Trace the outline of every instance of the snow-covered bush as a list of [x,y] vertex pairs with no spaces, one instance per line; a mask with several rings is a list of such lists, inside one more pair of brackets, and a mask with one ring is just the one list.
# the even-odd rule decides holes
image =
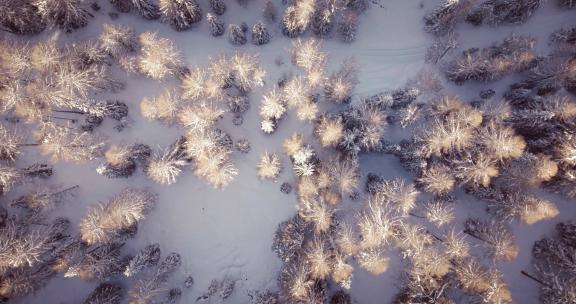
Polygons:
[[150,120],[159,120],[165,123],[170,124],[174,121],[180,109],[181,98],[175,90],[166,89],[164,93],[160,96],[156,97],[151,100],[146,97],[144,97],[140,104],[141,114],[146,118]]
[[357,30],[358,24],[357,26],[358,18],[355,12],[348,12],[343,15],[341,20],[338,25],[338,33],[341,41],[348,43],[354,42],[356,40]]
[[133,29],[125,26],[120,25],[108,24],[103,24],[103,31],[99,38],[101,44],[101,48],[106,52],[114,57],[120,56],[127,52],[132,52],[136,50],[138,43]]

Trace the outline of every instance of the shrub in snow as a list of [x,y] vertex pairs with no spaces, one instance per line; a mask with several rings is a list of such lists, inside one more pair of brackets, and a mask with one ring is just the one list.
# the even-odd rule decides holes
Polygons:
[[67,32],[86,26],[88,23],[88,18],[93,16],[84,8],[84,0],[35,0],[31,3],[37,8],[38,12],[45,23],[54,25],[59,27]]
[[157,33],[149,32],[145,32],[139,35],[139,41],[142,47],[142,52],[138,58],[138,68],[140,72],[149,77],[156,80],[162,79],[170,75],[176,74],[176,71],[181,62],[181,54],[180,53],[169,39],[158,36]]
[[247,41],[247,39],[245,31],[243,31],[241,27],[236,24],[230,24],[228,27],[229,34],[228,35],[228,39],[230,43],[237,46],[244,45]]
[[441,227],[451,223],[455,219],[454,212],[453,208],[446,202],[442,200],[436,200],[431,202],[426,205],[426,211],[425,216],[427,220],[438,227]]
[[40,33],[45,29],[46,25],[42,20],[37,8],[34,4],[26,0],[16,0],[14,1],[3,1],[0,5],[0,9],[3,13],[0,17],[0,29],[16,34],[23,35],[31,35]]
[[159,0],[159,7],[163,22],[169,23],[172,27],[178,31],[182,31],[191,28],[193,24],[200,22],[202,18],[202,10],[196,1],[197,0]]
[[229,96],[227,99],[228,108],[230,112],[235,113],[243,113],[247,111],[249,109],[250,105],[249,99],[247,95],[242,95],[238,96]]
[[223,35],[225,31],[224,24],[223,22],[219,20],[216,16],[209,13],[208,13],[206,19],[209,25],[211,35],[215,37],[217,37]]
[[135,189],[125,189],[114,197],[106,204],[101,203],[91,208],[80,224],[80,235],[82,240],[88,244],[103,243],[112,241],[118,237],[122,231],[132,226],[136,225],[139,221],[143,220],[157,200],[157,196],[145,190]]
[[271,37],[266,26],[262,21],[258,21],[252,28],[252,43],[256,45],[261,45],[266,44],[270,41]]
[[289,194],[291,192],[292,188],[292,187],[289,183],[285,182],[281,185],[280,189],[282,193]]
[[123,297],[123,290],[120,284],[112,283],[102,283],[96,287],[96,288],[88,297],[83,303],[86,304],[120,304]]
[[209,2],[211,8],[216,15],[223,15],[226,10],[226,5],[224,1],[225,0],[210,0]]
[[356,40],[357,28],[357,15],[352,12],[348,12],[343,15],[338,25],[338,33],[341,41],[348,43],[354,42]]

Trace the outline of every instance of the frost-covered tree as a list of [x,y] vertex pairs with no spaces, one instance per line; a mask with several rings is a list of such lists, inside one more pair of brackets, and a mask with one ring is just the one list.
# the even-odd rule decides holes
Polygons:
[[147,245],[141,250],[132,258],[130,260],[123,273],[127,277],[133,277],[137,275],[145,269],[152,267],[157,265],[160,259],[161,255],[161,251],[159,246],[156,242],[155,244]]
[[96,287],[96,288],[88,297],[83,303],[86,304],[120,304],[123,297],[122,287],[120,285],[113,283],[102,283]]
[[510,158],[517,158],[521,156],[526,146],[524,139],[520,136],[516,135],[513,129],[506,126],[501,126],[493,123],[489,123],[479,131],[479,142],[485,147],[485,151],[489,153],[491,157],[498,160],[502,160]]
[[68,257],[69,259],[67,267],[64,267],[65,270],[64,277],[69,278],[73,278],[77,277],[88,280],[92,280],[103,281],[114,275],[121,273],[121,263],[122,263],[120,250],[123,244],[121,243],[104,243],[106,244],[101,244],[94,248],[87,250],[87,248],[80,246],[76,250],[78,251]]
[[197,0],[159,0],[159,7],[163,22],[169,23],[172,27],[178,31],[186,30],[192,27],[196,23],[200,22],[202,18],[202,10],[196,1]]
[[273,2],[269,0],[264,4],[264,8],[262,12],[262,17],[263,15],[264,19],[270,22],[275,22],[278,16],[278,13],[276,7]]
[[176,90],[166,89],[163,94],[151,100],[146,97],[144,97],[140,104],[141,114],[146,118],[152,120],[159,120],[167,124],[171,124],[176,117],[180,108],[181,99]]
[[138,42],[133,29],[129,27],[115,24],[103,24],[103,31],[99,38],[101,44],[101,48],[106,52],[112,56],[115,57],[121,56],[127,52],[132,52],[136,50],[138,46]]
[[3,1],[0,5],[0,9],[3,13],[0,17],[0,29],[16,34],[23,35],[33,35],[41,32],[45,29],[46,25],[38,11],[38,9],[31,1],[25,0],[15,0],[13,1]]
[[450,0],[445,0],[435,9],[424,16],[425,31],[438,36],[442,36],[451,31],[452,31],[455,26],[472,8],[475,1],[465,0],[458,1]]
[[344,130],[342,129],[344,128],[342,123],[340,117],[333,117],[323,116],[316,122],[315,134],[318,138],[320,142],[323,147],[333,147],[337,145],[341,139]]
[[494,177],[498,176],[499,170],[494,160],[481,153],[474,155],[465,153],[463,159],[452,159],[450,166],[454,171],[454,175],[461,185],[466,185],[471,188],[475,189],[481,186],[488,187]]
[[323,37],[328,35],[331,31],[334,26],[335,13],[337,9],[335,1],[327,0],[322,1],[317,1],[316,6],[317,6],[312,17],[311,28],[314,34],[319,37]]
[[25,208],[33,212],[38,212],[53,209],[57,205],[65,201],[74,194],[74,190],[75,190],[80,186],[76,185],[75,186],[69,187],[62,189],[53,189],[48,187],[35,189],[24,195],[23,195],[12,201],[12,205],[20,207]]
[[4,125],[0,124],[0,160],[4,160],[13,161],[20,155],[20,147],[27,145],[23,143],[23,138],[15,132],[7,129]]
[[493,25],[505,24],[506,23],[516,24],[525,22],[540,6],[545,1],[539,0],[520,0],[516,1],[502,0],[486,0],[478,8],[472,11],[470,17],[476,25],[480,24],[483,22]]
[[338,71],[331,74],[324,87],[324,96],[327,101],[338,103],[349,103],[351,100],[352,91],[357,83],[358,67],[356,63],[351,58],[343,61]]
[[212,14],[208,13],[206,19],[209,25],[211,35],[215,37],[217,37],[223,35],[225,31],[224,24],[223,22],[218,19],[218,17]]
[[46,285],[51,278],[55,275],[55,271],[48,265],[41,265],[34,267],[27,267],[19,268],[5,275],[0,283],[0,296],[7,299],[28,295],[40,289]]
[[145,32],[139,35],[139,41],[142,48],[142,52],[138,58],[138,68],[140,72],[149,77],[156,80],[164,79],[168,76],[176,74],[178,68],[181,62],[181,56],[180,52],[169,39],[158,36],[157,33],[151,32]]
[[148,163],[145,170],[148,176],[154,181],[163,185],[169,185],[176,182],[176,178],[181,172],[183,166],[187,165],[186,156],[184,150],[183,137],[165,150],[153,156]]
[[558,4],[562,7],[571,8],[575,8],[576,6],[576,1],[572,0],[558,0]]
[[503,192],[495,189],[488,189],[479,193],[479,196],[483,199],[488,201],[490,210],[494,212],[497,217],[504,220],[511,220],[515,218],[526,224],[530,225],[540,221],[550,219],[556,217],[559,213],[559,211],[555,204],[547,200],[536,197],[535,196],[514,191]]
[[277,154],[265,152],[261,157],[258,166],[258,177],[265,179],[275,179],[281,171],[282,167],[281,162]]
[[157,196],[145,190],[137,189],[125,189],[114,197],[107,203],[101,203],[91,208],[81,222],[80,227],[80,231],[81,239],[88,244],[102,243],[109,242],[117,238],[121,234],[123,230],[135,225],[140,221],[144,219],[146,215],[152,208],[156,202]]
[[356,41],[357,30],[358,24],[357,26],[358,18],[355,12],[346,12],[342,17],[339,23],[337,28],[340,40],[344,42],[349,43]]
[[211,8],[216,15],[221,15],[225,12],[227,7],[224,1],[222,0],[210,0],[209,2]]
[[532,252],[534,258],[533,265],[536,272],[535,276],[530,275],[526,272],[521,272],[525,275],[539,283],[540,287],[540,302],[548,304],[556,303],[563,304],[572,303],[576,298],[576,289],[573,284],[576,277],[575,265],[573,256],[574,246],[575,242],[570,241],[574,239],[574,224],[570,222],[559,223],[556,227],[558,232],[557,236],[543,239],[535,242]]
[[154,19],[158,19],[160,16],[160,11],[158,6],[155,1],[149,0],[114,0],[119,3],[123,2],[130,1],[132,5],[142,17],[152,20]]
[[509,227],[500,221],[485,221],[470,218],[466,220],[464,232],[482,241],[490,256],[495,260],[499,260],[510,261],[516,258],[518,254],[518,247],[514,242],[514,237]]
[[256,45],[261,45],[266,44],[270,41],[271,37],[266,26],[262,21],[258,21],[252,28],[252,43]]
[[135,144],[129,145],[111,146],[104,154],[107,163],[102,164],[96,169],[97,173],[105,176],[109,178],[113,178],[128,177],[132,175],[136,169],[137,164],[146,164],[151,155],[151,148],[144,144]]
[[432,164],[427,168],[423,171],[421,176],[418,180],[418,182],[426,192],[429,192],[437,196],[441,196],[446,194],[450,192],[455,187],[456,181],[449,167],[442,164]]
[[228,39],[231,44],[237,46],[244,45],[247,41],[246,32],[242,30],[242,29],[239,25],[235,24],[230,24],[228,27]]
[[310,39],[304,40],[299,39],[294,42],[291,52],[292,56],[292,63],[297,66],[307,71],[315,69],[322,68],[327,60],[327,54],[321,51],[322,46],[319,40],[314,39]]
[[145,276],[141,276],[131,287],[128,292],[129,299],[130,303],[154,303],[159,300],[160,295],[168,291],[169,294],[173,293],[167,288],[167,282],[172,274],[174,273],[181,264],[181,256],[176,253],[170,253],[154,270],[154,271]]
[[391,180],[383,180],[378,187],[374,197],[375,201],[381,204],[389,204],[399,212],[402,214],[408,214],[416,205],[416,200],[419,193],[415,188],[413,184],[409,184],[404,180],[400,178],[398,178]]
[[291,38],[294,38],[300,35],[308,28],[312,18],[315,8],[315,0],[296,0],[293,4],[287,7],[284,13],[282,20],[282,30],[285,35]]
[[41,125],[36,135],[41,152],[50,156],[52,160],[56,162],[61,160],[68,161],[74,161],[78,162],[82,161],[91,160],[101,155],[104,143],[89,133],[76,130],[71,128],[58,125],[52,122],[46,122]]
[[32,3],[37,9],[40,15],[45,23],[55,25],[68,32],[86,26],[88,23],[88,18],[92,16],[84,6],[84,0],[34,0]]
[[12,166],[0,165],[0,194],[10,190],[12,186],[13,186],[30,178],[47,178],[51,176],[53,172],[51,167],[45,164],[35,164],[25,168],[16,168]]

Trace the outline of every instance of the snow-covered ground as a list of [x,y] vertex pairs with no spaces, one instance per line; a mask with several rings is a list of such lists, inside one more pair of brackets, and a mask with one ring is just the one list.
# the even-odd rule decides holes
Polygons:
[[[137,32],[156,31],[163,37],[171,39],[182,52],[188,65],[207,65],[209,59],[222,54],[232,54],[235,49],[258,55],[260,64],[267,72],[265,86],[250,93],[251,108],[244,115],[244,123],[240,126],[232,125],[232,114],[226,114],[217,126],[230,134],[234,140],[244,138],[250,141],[252,149],[248,154],[234,153],[232,159],[240,173],[229,186],[221,190],[215,189],[186,169],[174,185],[166,186],[155,184],[140,171],[128,179],[109,179],[96,173],[97,161],[79,164],[60,162],[55,165],[55,173],[48,183],[66,186],[79,185],[80,189],[74,199],[58,208],[53,214],[70,217],[74,228],[92,204],[105,201],[125,187],[147,187],[159,196],[159,202],[151,214],[140,225],[135,239],[129,241],[124,250],[132,253],[149,243],[158,242],[165,254],[172,251],[182,254],[183,264],[172,280],[177,286],[190,274],[196,281],[192,289],[183,289],[182,303],[192,303],[206,291],[212,279],[230,278],[237,281],[235,291],[227,303],[248,303],[248,290],[276,289],[276,279],[281,263],[271,248],[274,233],[279,223],[295,215],[297,200],[294,191],[288,195],[279,191],[283,181],[295,185],[296,179],[290,169],[290,160],[282,152],[282,141],[295,131],[304,133],[312,143],[312,125],[299,122],[292,111],[281,122],[277,132],[268,136],[261,131],[258,109],[262,93],[272,87],[283,73],[298,73],[290,61],[291,40],[282,35],[279,28],[271,28],[272,40],[268,45],[232,47],[225,36],[212,38],[205,22],[188,31],[178,32],[157,21],[148,21],[134,14],[121,14],[117,20],[111,20],[107,13],[113,10],[107,1],[100,1],[100,9],[87,27],[70,34],[48,31],[29,40],[36,41],[50,37],[65,42],[95,38],[101,33],[103,24],[112,22],[132,26]],[[436,6],[438,1],[391,0],[381,1],[383,8],[374,5],[361,17],[357,42],[344,44],[335,39],[323,41],[323,49],[329,56],[329,66],[333,71],[346,57],[354,57],[360,66],[359,83],[354,92],[354,99],[402,86],[425,66],[424,54],[434,38],[422,30],[422,17],[430,9]],[[128,103],[132,125],[121,132],[114,132],[112,122],[106,121],[96,132],[106,135],[111,143],[127,143],[140,142],[164,148],[185,132],[178,126],[168,126],[142,118],[138,105],[144,96],[158,96],[165,88],[179,86],[175,79],[159,82],[133,75],[127,76],[118,69],[115,74],[126,82],[126,90],[97,97],[118,99]],[[520,251],[518,257],[511,262],[500,262],[496,265],[503,272],[515,302],[525,304],[538,302],[538,286],[520,274],[520,270],[529,267],[532,243],[552,231],[556,222],[576,217],[576,203],[547,193],[556,203],[561,212],[555,219],[531,225],[512,225]],[[537,51],[545,52],[548,34],[562,25],[576,25],[576,13],[558,10],[553,3],[546,3],[526,24],[519,26],[482,27],[476,28],[462,24],[457,27],[461,48],[486,46],[513,33],[534,35],[538,40]],[[350,294],[361,304],[389,303],[399,290],[398,280],[402,267],[401,256],[390,249],[391,262],[387,272],[376,277],[356,266]],[[40,291],[15,303],[80,303],[98,284],[76,279],[66,279],[59,275]],[[368,154],[360,157],[362,185],[368,172],[378,173],[385,177],[404,176],[413,179],[400,165],[397,158],[387,155]],[[264,1],[256,0],[243,7],[231,0],[223,19],[227,23],[245,22],[251,25],[261,18],[261,8]],[[276,182],[258,179],[256,166],[263,151],[280,153],[284,169]],[[447,84],[444,90],[470,101],[483,88],[494,88],[499,95],[513,81],[510,77],[495,84],[471,84],[459,87]],[[485,215],[485,203],[458,191],[456,210],[460,223],[468,217]],[[45,158],[33,148],[25,148],[22,164]],[[357,209],[360,201],[344,202],[343,208]],[[398,129],[387,130],[391,135],[403,134]],[[24,190],[19,189],[5,199],[9,200]],[[278,58],[282,58],[283,65],[275,64]]]

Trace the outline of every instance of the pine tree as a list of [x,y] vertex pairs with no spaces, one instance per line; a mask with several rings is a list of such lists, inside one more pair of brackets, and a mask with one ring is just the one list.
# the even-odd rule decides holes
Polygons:
[[163,185],[169,185],[176,182],[176,177],[182,172],[181,168],[187,164],[186,157],[184,150],[185,140],[184,138],[180,138],[179,140],[162,152],[153,156],[148,163],[145,171],[152,180]]
[[162,20],[169,23],[172,27],[178,31],[182,31],[191,28],[193,24],[200,22],[202,18],[202,11],[196,0],[160,0],[160,11],[162,15]]
[[235,24],[230,24],[228,28],[229,34],[228,39],[230,43],[236,46],[244,45],[247,41],[246,33],[241,29],[241,27]]
[[262,21],[259,21],[253,26],[252,31],[252,43],[256,45],[261,45],[266,44],[270,41],[271,37],[265,25]]
[[222,0],[210,0],[209,2],[211,7],[213,11],[216,15],[223,15],[226,10],[226,5],[224,1]]
[[217,37],[223,35],[225,31],[224,24],[223,22],[219,20],[216,16],[209,13],[207,15],[207,19],[206,19],[208,23],[210,28],[210,32],[212,36]]

